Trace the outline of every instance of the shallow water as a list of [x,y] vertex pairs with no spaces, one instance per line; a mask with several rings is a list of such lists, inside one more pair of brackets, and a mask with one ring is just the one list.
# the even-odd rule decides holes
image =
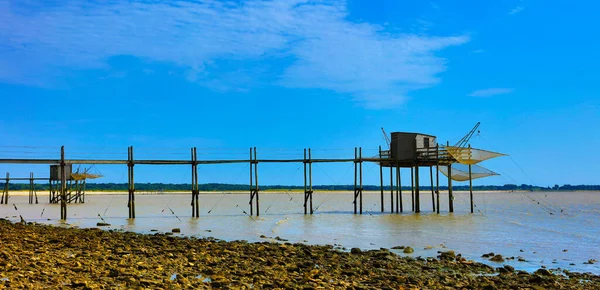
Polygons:
[[[600,264],[583,264],[590,259],[600,260],[600,192],[499,193],[475,193],[475,214],[470,214],[468,193],[455,193],[455,214],[448,213],[448,196],[443,192],[441,196],[441,214],[432,214],[431,193],[421,193],[422,214],[411,213],[410,194],[403,194],[404,214],[390,214],[389,191],[385,195],[385,213],[381,214],[380,193],[364,192],[363,215],[353,215],[352,193],[315,192],[313,203],[316,210],[314,215],[303,215],[303,193],[263,193],[260,197],[260,218],[249,216],[248,194],[232,193],[200,194],[201,214],[199,219],[191,218],[190,194],[147,195],[136,193],[136,220],[127,219],[127,195],[86,195],[86,204],[68,204],[68,224],[81,227],[94,227],[101,219],[99,215],[115,229],[147,233],[154,229],[163,232],[180,227],[183,235],[217,238],[227,240],[261,241],[261,234],[271,238],[278,236],[291,242],[303,242],[309,244],[338,244],[347,248],[357,247],[367,249],[389,248],[400,245],[412,246],[415,250],[414,256],[437,256],[437,251],[454,250],[467,258],[497,266],[508,264],[520,269],[531,271],[543,266],[600,274]],[[40,204],[29,205],[27,196],[11,196],[10,204],[0,206],[0,216],[16,221],[21,214],[25,220],[61,225],[59,204],[47,204],[47,196],[40,196]],[[527,262],[510,261],[495,263],[482,259],[480,255],[491,252],[506,256],[523,257]]]

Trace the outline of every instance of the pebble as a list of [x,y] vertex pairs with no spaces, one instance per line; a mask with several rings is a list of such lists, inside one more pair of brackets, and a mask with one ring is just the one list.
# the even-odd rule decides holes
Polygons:
[[[368,250],[352,249],[348,252],[341,252],[330,246],[312,246],[301,244],[235,241],[227,242],[212,238],[195,238],[167,236],[172,233],[145,235],[128,232],[54,227],[45,225],[14,224],[7,221],[0,221],[0,288],[13,289],[71,288],[86,289],[198,289],[217,288],[240,289],[435,289],[555,289],[557,284],[564,289],[600,289],[600,276],[584,273],[565,272],[565,275],[553,275],[550,271],[543,269],[533,274],[521,271],[517,275],[505,274],[500,279],[494,274],[515,271],[509,265],[497,269],[481,263],[468,261],[456,254],[454,260],[401,256],[386,249]],[[442,256],[450,258],[453,252],[447,251]],[[169,279],[176,272],[174,280]]]
[[504,259],[502,255],[498,254],[494,255],[491,259],[490,257],[490,261],[497,262],[504,262]]

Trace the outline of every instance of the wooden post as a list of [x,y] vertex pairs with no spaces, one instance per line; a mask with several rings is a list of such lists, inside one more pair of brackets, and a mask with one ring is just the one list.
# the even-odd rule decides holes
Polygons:
[[61,172],[61,201],[60,205],[61,211],[61,220],[65,220],[67,219],[66,190],[66,170],[65,161],[64,146],[61,146],[61,160],[60,164]]
[[390,206],[391,206],[390,211],[392,214],[394,211],[394,189],[393,168],[391,164],[390,167],[390,195],[391,199]]
[[[474,205],[473,194],[472,175],[472,166],[470,163],[468,167],[469,173],[469,183],[470,201],[470,205],[471,213],[474,213]],[[471,146],[469,143],[469,159],[471,159]]]
[[312,214],[314,213],[313,208],[313,195],[312,176],[312,159],[311,148],[308,149],[309,168],[309,182],[310,206],[310,214]]
[[250,164],[250,199],[249,203],[250,207],[250,216],[254,215],[253,214],[253,200],[254,196],[253,177],[253,163],[254,165],[253,158],[253,154],[252,147],[250,147],[250,158],[249,156]]
[[194,152],[192,147],[191,150],[191,197],[192,217],[195,217],[195,172]]
[[469,182],[470,200],[470,205],[471,213],[474,213],[474,206],[473,193],[472,176],[472,167],[470,163],[469,166]]
[[382,157],[381,146],[379,146],[379,155],[380,163],[379,161],[380,173],[380,187],[381,195],[380,199],[381,205],[381,211],[383,214],[384,210],[384,196],[383,177],[383,166]]
[[436,212],[436,208],[435,195],[434,191],[433,174],[433,168],[432,166],[428,166],[430,167],[430,176],[431,192],[432,204],[432,208],[433,212]]
[[195,205],[196,215],[195,215],[198,219],[199,215],[199,185],[198,172],[197,153],[197,149],[195,146],[193,149],[194,154],[195,168],[194,172],[195,178],[195,183],[196,181],[195,188],[195,194],[196,192],[195,199]]
[[360,180],[360,185],[359,189],[360,199],[360,214],[364,213],[363,212],[363,170],[362,151],[362,147],[359,147],[359,156]]
[[402,189],[401,172],[401,168],[398,164],[397,166],[398,173],[398,179],[397,184],[398,192],[397,203],[399,203],[400,209],[400,213],[404,212],[403,211],[403,206]]
[[128,210],[128,218],[130,218],[132,217],[132,213],[131,208],[132,207],[131,202],[131,146],[130,146],[127,148],[128,152],[128,160],[127,164],[128,176],[128,200],[127,204]]
[[[451,179],[452,173],[452,166],[451,162],[448,166],[448,184],[449,202],[449,212],[454,212],[453,201],[454,199],[452,191],[452,177]],[[447,146],[449,146],[449,142],[447,142]]]
[[[250,151],[250,203],[249,201],[250,209],[250,215],[253,216],[253,205],[254,197],[256,197],[256,216],[260,216],[259,207],[259,197],[258,174],[258,167],[257,152],[256,147],[252,148],[251,146]],[[254,169],[253,171],[253,167],[254,165]],[[254,171],[254,175],[253,177],[253,173]],[[253,179],[254,177],[254,181],[253,183]],[[254,183],[254,187],[253,184]]]
[[357,160],[358,156],[357,151],[357,147],[355,147],[354,168],[354,196],[353,200],[354,210],[354,214],[357,214],[357,196],[358,192],[357,187],[358,180],[357,176],[358,172],[358,165]]
[[29,204],[33,204],[33,173],[30,172],[29,185]]
[[[308,159],[307,156],[307,151],[308,150],[304,149],[304,162],[303,160],[304,166],[304,211],[306,215],[309,211],[311,215],[314,213],[313,206],[313,201],[312,196],[313,192],[312,185],[312,159],[311,150],[309,147],[308,152]],[[310,208],[310,211],[307,209]]]
[[436,144],[436,186],[436,190],[437,208],[437,212],[439,215],[440,211],[440,201],[439,182],[439,144]]
[[415,209],[415,202],[414,197],[415,199],[414,190],[414,168],[415,167],[411,166],[411,198],[412,210],[414,213]]
[[420,213],[420,193],[419,170],[420,172],[418,163],[415,166],[415,211],[416,213]]
[[256,205],[256,216],[258,216],[260,215],[259,206],[259,194],[258,175],[258,167],[257,151],[256,147],[254,147],[254,151],[255,167],[254,174],[255,172],[255,185]]
[[191,148],[192,170],[191,174],[192,180],[192,199],[191,203],[192,209],[192,217],[199,217],[199,210],[198,197],[199,193],[198,186],[197,156],[196,147],[192,147],[194,148]]
[[53,187],[52,180],[53,179],[49,178],[49,203],[53,203]]
[[2,195],[2,197],[0,200],[0,204],[8,204],[9,192],[9,182],[10,176],[9,178],[9,174],[7,171],[6,176],[5,183]]
[[400,172],[400,168],[397,163],[396,168],[396,213],[400,212],[399,211],[399,208],[401,205],[400,201],[401,197],[401,185]]
[[128,180],[129,186],[129,197],[128,201],[129,213],[129,218],[131,219],[135,219],[135,191],[134,168],[134,160],[133,145],[128,148],[129,155],[128,153],[129,160],[128,161],[129,176]]

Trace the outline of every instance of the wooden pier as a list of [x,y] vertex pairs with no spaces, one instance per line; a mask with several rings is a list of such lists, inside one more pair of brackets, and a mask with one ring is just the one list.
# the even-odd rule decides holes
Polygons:
[[[363,157],[362,147],[354,147],[354,158],[313,158],[310,148],[303,149],[303,158],[289,159],[259,159],[257,147],[249,147],[249,159],[205,160],[198,160],[196,147],[191,147],[191,159],[181,160],[134,159],[134,146],[127,147],[127,159],[66,159],[64,145],[60,150],[60,159],[23,158],[19,159],[0,159],[0,164],[43,164],[52,166],[50,179],[34,178],[32,173],[29,178],[11,178],[7,172],[0,204],[8,204],[9,196],[9,184],[11,180],[30,180],[30,203],[38,202],[34,180],[50,180],[50,203],[60,203],[61,219],[67,219],[67,203],[85,202],[85,174],[77,174],[84,177],[80,183],[72,172],[73,165],[126,165],[128,169],[128,202],[129,218],[134,219],[136,215],[135,206],[135,173],[134,169],[136,165],[183,165],[191,167],[191,217],[199,218],[199,194],[198,169],[199,165],[220,164],[249,164],[249,215],[260,216],[259,164],[270,163],[302,163],[304,167],[304,214],[313,214],[313,163],[354,163],[354,178],[353,205],[355,214],[363,214],[363,164],[367,162],[378,163],[379,169],[381,213],[385,211],[384,168],[389,168],[390,202],[390,213],[404,213],[404,203],[402,199],[401,169],[410,169],[411,179],[411,210],[416,213],[421,213],[420,167],[429,167],[432,211],[440,213],[439,171],[442,171],[448,178],[448,211],[454,212],[452,180],[469,181],[471,214],[474,210],[472,183],[472,165],[487,159],[503,155],[503,154],[467,147],[466,143],[479,124],[456,145],[439,146],[435,136],[417,133],[396,132],[391,134],[392,141],[385,135],[389,150],[382,150],[380,145],[377,157]],[[455,179],[452,165],[457,163],[468,164],[468,175],[462,175],[460,179]],[[478,173],[475,178],[496,175],[490,171],[486,174]],[[433,167],[436,171],[434,185]]]
[[[187,165],[191,167],[191,217],[199,217],[199,194],[198,171],[199,165],[214,164],[227,164],[246,163],[250,165],[249,196],[249,203],[250,215],[260,216],[260,208],[259,163],[302,163],[304,167],[304,201],[303,205],[305,214],[313,214],[313,174],[312,167],[313,163],[354,163],[354,183],[353,200],[354,214],[363,214],[363,162],[373,162],[380,165],[381,211],[384,212],[384,180],[383,167],[390,167],[390,212],[399,212],[403,212],[402,192],[400,180],[401,168],[409,168],[415,172],[413,181],[414,185],[414,192],[412,196],[413,212],[420,212],[419,170],[413,170],[419,167],[427,166],[431,167],[441,165],[448,166],[453,161],[445,159],[449,156],[437,147],[427,153],[435,152],[436,156],[429,156],[436,161],[428,160],[421,162],[403,163],[390,160],[389,153],[380,149],[379,156],[375,158],[363,157],[361,147],[355,148],[354,158],[327,158],[314,159],[310,148],[304,149],[304,157],[300,159],[259,159],[257,147],[249,148],[249,159],[217,160],[198,160],[196,147],[191,148],[191,158],[187,160],[139,160],[134,158],[134,147],[128,147],[128,156],[127,160],[85,159],[69,159],[65,157],[65,149],[63,145],[60,152],[61,159],[0,159],[1,164],[35,164],[58,165],[59,179],[56,183],[50,182],[50,203],[60,203],[61,213],[61,219],[67,219],[67,204],[74,202],[84,202],[84,189],[76,181],[72,182],[67,169],[73,165],[126,165],[128,169],[128,200],[129,218],[135,218],[135,174],[134,169],[136,165]],[[8,204],[10,181],[30,180],[30,203],[38,202],[34,181],[39,180],[47,181],[52,179],[46,178],[34,178],[32,173],[29,178],[11,178],[7,172],[0,204]],[[432,208],[439,213],[439,180],[434,190],[432,186]],[[452,198],[450,198],[450,212],[453,212]],[[433,185],[433,173],[430,169],[430,177]],[[75,188],[76,194],[70,193]],[[436,180],[440,177],[438,173]]]

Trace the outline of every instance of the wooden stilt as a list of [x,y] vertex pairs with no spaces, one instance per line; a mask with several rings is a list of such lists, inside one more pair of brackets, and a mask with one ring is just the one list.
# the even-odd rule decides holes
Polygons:
[[308,151],[309,167],[309,198],[310,214],[312,214],[314,213],[313,208],[313,196],[312,169],[312,157],[311,150],[309,147]]
[[390,195],[391,199],[390,206],[391,213],[395,212],[394,211],[394,183],[393,172],[393,168],[390,164]]
[[357,149],[355,146],[354,169],[354,196],[353,200],[354,210],[354,214],[357,214],[357,204],[358,186],[357,188],[358,180],[358,160],[357,162],[358,156]]
[[67,209],[66,200],[67,196],[66,187],[67,176],[65,162],[64,146],[61,146],[61,160],[60,164],[61,172],[61,201],[60,205],[61,211],[61,220],[66,220],[67,218]]
[[2,196],[2,197],[0,200],[0,204],[8,204],[9,194],[9,186],[10,174],[7,172],[3,191]]
[[355,155],[354,162],[355,166],[354,183],[354,212],[355,214],[359,213],[362,214],[363,199],[362,195],[363,187],[363,176],[362,178],[363,171],[362,162],[363,164],[362,155],[362,147],[356,148],[355,146]]
[[436,163],[436,190],[437,208],[437,212],[439,215],[440,211],[440,193],[439,188],[440,190],[439,181],[439,144],[437,144],[436,147],[436,160],[438,160]]
[[29,182],[29,195],[28,193],[29,200],[29,204],[33,204],[33,192],[32,188],[33,184],[33,180],[32,173],[30,173]]
[[434,189],[433,176],[433,167],[431,166],[429,166],[430,172],[430,179],[431,189],[432,207],[432,211],[435,212],[436,212],[436,205]]
[[199,194],[198,181],[198,174],[197,167],[198,165],[197,160],[197,156],[196,147],[192,147],[191,150],[192,172],[191,174],[192,178],[192,199],[191,203],[192,211],[192,217],[199,217],[199,209],[198,198]]
[[[473,193],[472,174],[472,166],[470,163],[468,167],[469,173],[469,183],[470,201],[470,205],[471,213],[474,213],[474,206]],[[469,159],[471,159],[471,146],[469,143]]]
[[472,167],[470,163],[469,166],[469,183],[470,201],[470,205],[471,213],[474,213],[474,206],[473,193],[472,176]]
[[417,163],[415,166],[415,211],[416,213],[420,213],[420,191],[419,172],[419,166]]
[[255,168],[254,172],[255,174],[255,185],[256,205],[256,216],[258,216],[260,215],[259,198],[259,194],[258,175],[258,166],[257,153],[257,149],[258,148],[254,147]]
[[252,146],[250,149],[250,193],[250,199],[249,203],[250,209],[250,216],[254,215],[253,214],[253,200],[254,196],[253,177],[253,165],[254,167],[253,155]]
[[194,154],[195,168],[194,172],[195,178],[195,183],[196,181],[195,188],[195,207],[196,213],[195,215],[198,219],[199,217],[199,211],[200,213],[199,206],[199,185],[198,172],[197,153],[197,149],[195,146],[193,149]]
[[396,166],[396,213],[398,213],[401,206],[400,199],[401,201],[401,183],[400,172],[400,168],[397,164]]
[[415,203],[414,186],[414,167],[411,166],[411,198],[412,210],[414,213],[415,209]]
[[[253,208],[254,198],[256,198],[256,216],[260,216],[259,207],[259,197],[258,174],[258,168],[257,151],[255,146],[254,148],[250,148],[250,203],[249,201],[250,209],[250,215],[253,215]],[[253,179],[254,177],[254,183]]]
[[452,178],[451,180],[452,169],[451,165],[452,164],[448,165],[448,184],[449,202],[449,212],[454,212],[453,202],[454,196],[453,198],[452,187]]
[[129,151],[128,158],[129,156],[128,164],[129,174],[128,178],[129,188],[129,197],[128,202],[129,214],[129,218],[131,219],[135,219],[135,191],[134,168],[134,155],[133,146],[129,146]]
[[[382,161],[379,162],[380,172],[380,184],[381,198],[380,196],[381,211],[383,214],[384,210],[384,195],[383,176],[383,166]],[[379,145],[379,155],[380,161],[382,158],[381,145],[380,147]]]
[[191,204],[190,204],[192,208],[192,217],[195,217],[195,180],[194,167],[195,165],[194,160],[194,156],[193,147],[191,150],[191,160],[192,164],[191,169],[191,194]]
[[400,213],[404,212],[403,211],[403,205],[402,188],[401,169],[401,168],[398,164],[397,168],[398,172],[398,179],[397,183],[398,189],[398,195],[397,199],[400,207]]
[[360,185],[359,190],[360,210],[360,214],[364,213],[363,212],[363,170],[362,151],[362,147],[359,147],[359,171],[360,177],[359,175]]
[[[307,158],[307,149],[304,149],[304,205],[303,203],[304,209],[304,214],[308,214],[308,209],[309,203],[308,203],[310,195],[311,194],[309,189],[308,180],[309,182],[308,173],[309,169],[308,168],[309,164],[309,160]],[[311,215],[312,213],[312,203],[311,205]]]

